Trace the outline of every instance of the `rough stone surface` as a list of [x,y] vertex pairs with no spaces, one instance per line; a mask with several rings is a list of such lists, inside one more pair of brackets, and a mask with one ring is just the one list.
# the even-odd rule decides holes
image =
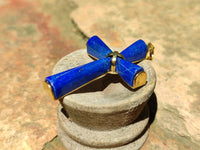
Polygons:
[[[79,149],[83,150],[81,149],[83,148],[87,150],[94,149],[99,149],[99,148],[103,150],[109,148],[113,150],[117,149],[120,150],[124,149],[129,150],[130,148],[133,149],[137,149],[142,146],[146,139],[148,135],[148,131],[149,111],[149,107],[147,104],[144,109],[142,111],[140,116],[131,124],[118,129],[111,130],[105,131],[99,131],[82,127],[73,122],[70,118],[66,117],[65,113],[63,113],[64,110],[62,106],[58,106],[58,122],[57,127],[58,135],[65,147],[70,150]],[[65,140],[67,139],[65,138],[69,139],[71,140]],[[127,146],[122,146],[124,145],[129,145]],[[94,147],[92,148],[89,147]]]
[[[55,63],[62,57],[71,52],[80,48],[85,48],[85,37],[95,34],[98,35],[110,45],[124,48],[139,38],[143,38],[146,42],[150,41],[156,46],[155,58],[152,63],[156,71],[157,79],[156,93],[158,102],[158,109],[155,121],[151,126],[149,137],[141,150],[170,149],[185,149],[198,150],[200,138],[200,103],[199,99],[200,95],[200,80],[199,76],[200,72],[199,51],[200,44],[199,23],[200,5],[199,0],[170,0],[166,1],[146,0],[118,0],[117,2],[113,0],[105,1],[67,0],[63,1],[57,0],[36,0],[32,1],[28,0],[0,0],[0,54],[1,60],[0,65],[1,79],[0,88],[1,92],[0,111],[0,149],[18,150],[29,149],[41,149],[43,144],[56,136],[56,120],[57,102],[53,102],[43,91],[41,81],[50,74]],[[62,145],[57,137],[45,145],[44,150],[63,149]],[[83,18],[83,21],[77,18]]]
[[120,147],[114,148],[95,148],[86,146],[79,143],[73,140],[66,135],[65,134],[65,133],[59,130],[58,129],[58,134],[63,134],[63,138],[62,136],[61,141],[65,141],[63,143],[66,148],[66,149],[71,150],[131,150],[129,149],[134,150],[138,150],[144,142],[146,139],[148,135],[148,130],[138,139],[136,141],[126,145]]
[[85,42],[82,37],[76,30],[69,17],[69,13],[76,7],[71,2],[67,1],[60,2],[56,1],[52,1],[50,2],[46,0],[42,1],[18,0],[0,0],[0,74],[0,89],[1,93],[0,108],[0,150],[40,150],[46,142],[54,138],[56,134],[57,107],[58,103],[53,101],[45,93],[42,86],[42,82],[46,76],[52,73],[53,66],[59,59],[72,51],[85,46]]

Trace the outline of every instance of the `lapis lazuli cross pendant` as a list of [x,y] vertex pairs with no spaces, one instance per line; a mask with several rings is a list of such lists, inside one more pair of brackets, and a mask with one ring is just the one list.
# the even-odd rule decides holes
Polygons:
[[87,64],[73,68],[69,70],[47,77],[44,82],[44,87],[54,100],[62,98],[64,96],[69,94],[83,86],[95,80],[108,73],[113,74],[119,74],[122,79],[132,88],[134,89],[145,85],[147,76],[143,68],[135,64],[133,64],[146,59],[150,59],[151,61],[154,51],[154,47],[150,42],[147,46],[143,40],[139,40],[134,43],[125,49],[120,53],[116,51],[112,52],[110,48],[97,36],[93,36],[88,40],[87,45],[87,54],[96,60]]

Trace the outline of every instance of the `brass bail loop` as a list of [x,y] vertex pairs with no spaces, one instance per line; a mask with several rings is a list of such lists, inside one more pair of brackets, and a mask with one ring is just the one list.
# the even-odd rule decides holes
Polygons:
[[114,73],[112,74],[116,73],[116,65],[117,57],[119,57],[123,59],[125,59],[123,55],[117,51],[115,51],[110,53],[105,57],[112,57],[111,62],[111,68],[110,73]]
[[152,60],[154,55],[154,48],[155,48],[152,43],[148,43],[147,47],[147,51],[146,58],[148,60]]

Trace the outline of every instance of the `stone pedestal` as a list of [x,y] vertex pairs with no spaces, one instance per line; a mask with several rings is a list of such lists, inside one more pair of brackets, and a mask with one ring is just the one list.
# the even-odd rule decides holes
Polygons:
[[[147,104],[148,100],[153,93],[155,87],[156,79],[154,69],[150,66],[150,61],[145,60],[138,64],[143,67],[147,74],[147,82],[145,86],[135,90],[130,89],[122,80],[118,75],[110,75],[108,74],[101,78],[83,87],[64,98],[58,108],[58,120],[57,127],[58,135],[67,150],[108,150],[135,150],[140,148],[143,144],[148,136],[149,108]],[[54,68],[53,73],[57,73],[93,61],[87,54],[86,50],[82,49],[74,52],[66,56],[59,61]]]

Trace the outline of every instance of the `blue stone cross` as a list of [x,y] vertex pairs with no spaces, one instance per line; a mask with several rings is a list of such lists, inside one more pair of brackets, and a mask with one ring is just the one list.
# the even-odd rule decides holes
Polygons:
[[133,64],[146,59],[150,59],[151,61],[154,51],[154,47],[150,42],[147,46],[143,40],[139,40],[134,43],[125,49],[120,53],[116,51],[112,52],[110,48],[97,36],[93,36],[88,40],[87,45],[87,54],[96,60],[87,64],[73,68],[69,70],[56,74],[46,77],[44,83],[44,87],[47,91],[52,97],[54,100],[59,99],[69,94],[83,86],[99,78],[108,73],[113,74],[119,74],[122,79],[132,88],[134,89],[145,85],[147,76],[143,68],[135,64]]

